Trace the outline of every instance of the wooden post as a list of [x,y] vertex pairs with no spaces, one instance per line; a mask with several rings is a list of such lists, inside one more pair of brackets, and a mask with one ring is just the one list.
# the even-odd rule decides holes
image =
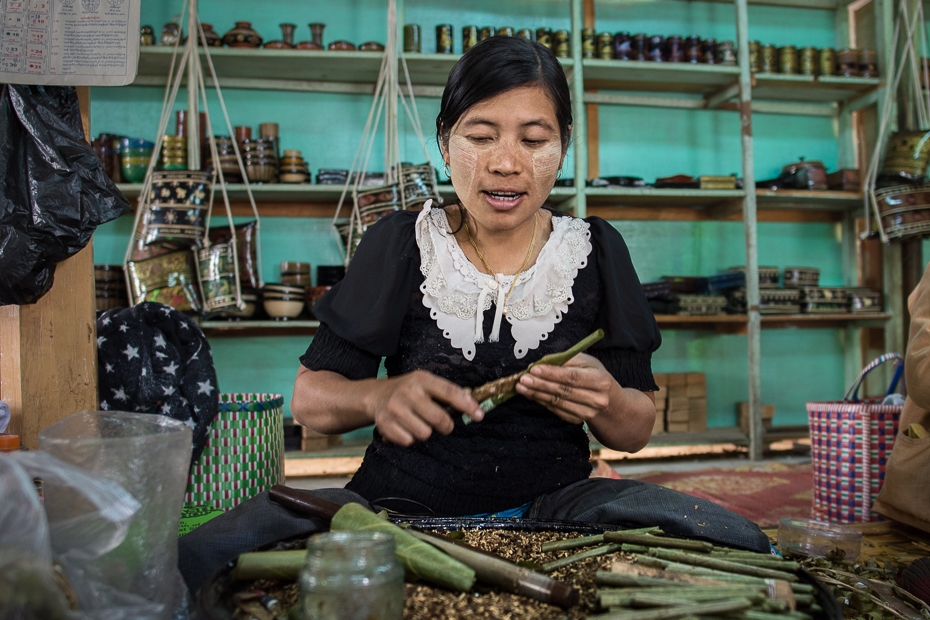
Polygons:
[[746,295],[748,322],[747,327],[749,388],[748,392],[749,414],[749,456],[751,460],[761,460],[763,456],[763,438],[761,384],[761,323],[758,270],[757,223],[756,195],[755,191],[751,96],[752,77],[750,73],[748,43],[748,12],[746,0],[735,0],[738,59],[740,69],[739,90],[739,109],[741,129],[742,163],[743,182],[746,193],[743,204],[743,216],[746,260]]
[[[587,178],[595,178],[600,176],[599,155],[599,104],[589,103],[585,105],[586,112],[587,134]],[[583,20],[585,28],[596,28],[595,11],[595,5],[594,0],[584,0],[584,16]],[[597,89],[584,92],[597,93]]]
[[[0,398],[10,405],[12,417],[8,432],[20,435],[24,445],[32,449],[38,448],[38,432],[79,410],[96,410],[98,402],[94,275],[93,270],[93,245],[91,241],[82,251],[57,265],[51,290],[35,304],[20,306],[0,306]],[[78,87],[85,137],[89,137],[89,87]]]

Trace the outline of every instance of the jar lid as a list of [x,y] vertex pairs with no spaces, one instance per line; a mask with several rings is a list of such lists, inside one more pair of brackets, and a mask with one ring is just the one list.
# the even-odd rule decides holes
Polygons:
[[12,434],[0,434],[0,451],[5,451],[20,450],[20,436]]

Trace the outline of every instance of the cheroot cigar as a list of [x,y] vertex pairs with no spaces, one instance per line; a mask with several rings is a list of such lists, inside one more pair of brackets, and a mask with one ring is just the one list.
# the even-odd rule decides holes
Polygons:
[[[472,389],[472,395],[479,403],[482,409],[487,412],[516,395],[516,386],[520,378],[529,372],[534,366],[543,365],[561,366],[603,338],[605,332],[599,329],[566,351],[545,356],[538,361],[528,366],[526,370],[490,382]],[[462,416],[466,424],[470,422],[471,418],[467,416]]]

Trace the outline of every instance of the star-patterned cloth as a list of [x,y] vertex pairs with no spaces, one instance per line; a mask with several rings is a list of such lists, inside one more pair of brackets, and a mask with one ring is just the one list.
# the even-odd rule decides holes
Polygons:
[[208,431],[217,411],[219,392],[210,346],[200,328],[186,315],[164,304],[145,302],[132,307],[109,310],[97,318],[100,409],[163,414],[183,422],[193,429],[192,464],[198,461],[205,445]]

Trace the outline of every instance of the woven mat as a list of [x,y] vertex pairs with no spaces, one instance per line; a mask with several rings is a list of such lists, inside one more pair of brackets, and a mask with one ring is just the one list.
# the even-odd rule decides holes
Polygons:
[[813,495],[813,482],[812,467],[810,463],[795,464],[771,463],[747,465],[731,469],[703,469],[686,472],[648,472],[623,476],[653,483],[714,502],[753,521],[763,527],[776,527],[780,519],[786,517],[810,518]]

